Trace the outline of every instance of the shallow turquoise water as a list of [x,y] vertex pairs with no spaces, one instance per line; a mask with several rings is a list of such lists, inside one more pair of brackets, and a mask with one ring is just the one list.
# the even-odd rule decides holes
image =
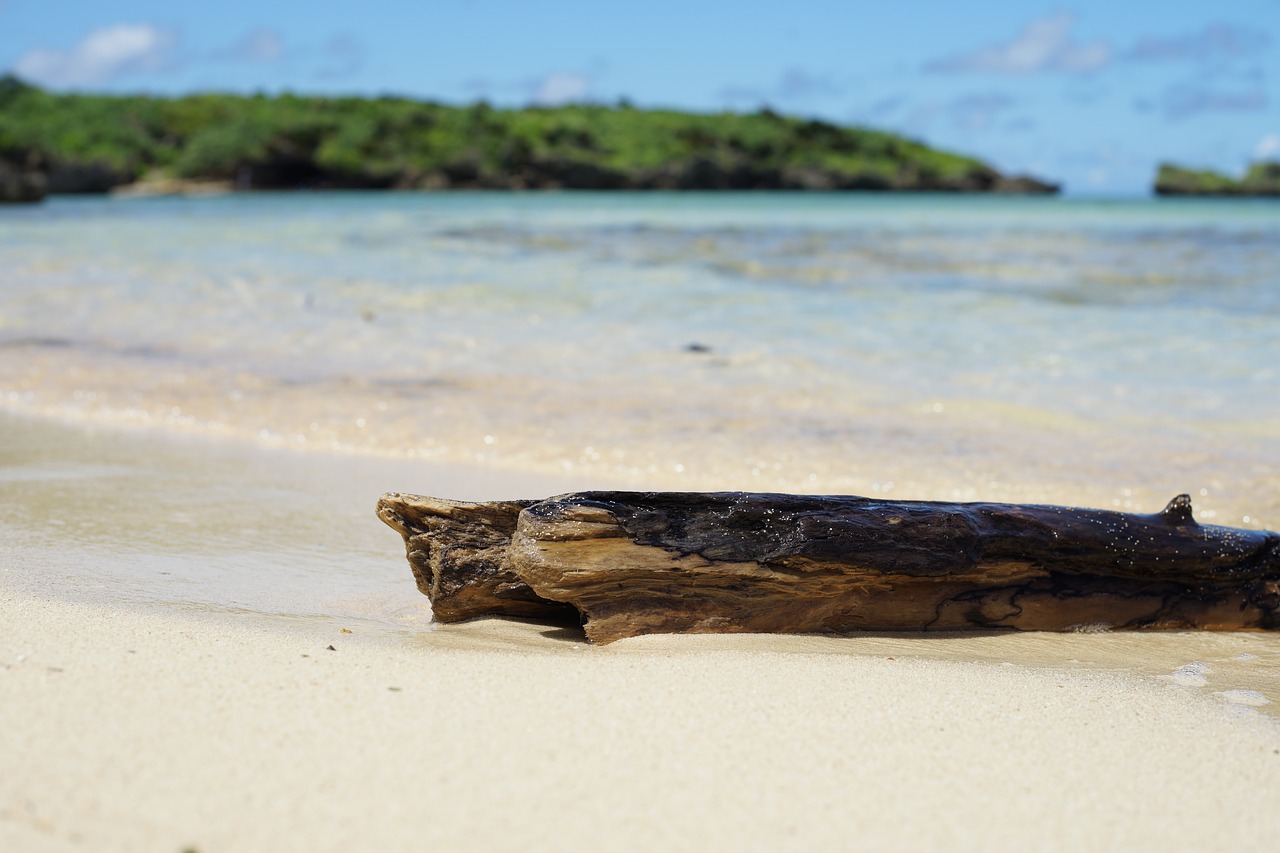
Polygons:
[[1172,493],[1188,490],[1217,522],[1280,527],[1280,207],[1265,201],[1115,201],[824,194],[298,194],[138,200],[57,199],[37,208],[0,210],[0,399],[15,409],[224,434],[292,447],[374,451],[615,478],[620,484],[892,493],[905,497],[1043,500],[1156,510]]

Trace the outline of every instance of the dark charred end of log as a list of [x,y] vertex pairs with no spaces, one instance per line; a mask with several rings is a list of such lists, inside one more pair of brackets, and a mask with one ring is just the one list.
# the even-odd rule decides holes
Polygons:
[[520,512],[535,502],[523,501],[472,503],[390,492],[378,499],[377,516],[404,537],[407,558],[419,590],[431,600],[434,618],[447,623],[485,615],[515,616],[561,622],[578,620],[578,613],[572,606],[543,599],[504,564]]

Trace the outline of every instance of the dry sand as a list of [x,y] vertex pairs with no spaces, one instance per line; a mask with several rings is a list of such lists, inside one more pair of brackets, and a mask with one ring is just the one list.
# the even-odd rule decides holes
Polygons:
[[120,436],[0,419],[0,600],[0,850],[519,849],[913,849],[1273,849],[1280,824],[1280,723],[1259,702],[1274,694],[1275,637],[1262,635],[1046,636],[955,638],[649,637],[591,648],[572,631],[496,620],[433,627],[408,575],[399,542],[371,516],[376,490],[410,488],[489,498],[558,486],[469,469],[403,468],[372,460],[327,460]]

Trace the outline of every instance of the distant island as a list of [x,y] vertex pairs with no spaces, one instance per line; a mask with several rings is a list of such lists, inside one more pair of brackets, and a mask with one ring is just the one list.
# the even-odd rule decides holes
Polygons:
[[1153,191],[1158,195],[1169,196],[1280,196],[1280,161],[1254,163],[1242,178],[1236,179],[1214,171],[1190,169],[1171,164],[1160,164]]
[[47,193],[100,193],[121,190],[176,192],[229,189],[346,188],[458,189],[851,190],[1023,193],[1056,193],[1059,186],[1024,176],[1006,176],[980,160],[942,151],[893,133],[783,116],[765,108],[755,113],[705,114],[589,104],[502,110],[482,102],[462,107],[396,97],[377,98],[203,94],[175,98],[51,93],[11,76],[0,77],[0,199],[35,201]]

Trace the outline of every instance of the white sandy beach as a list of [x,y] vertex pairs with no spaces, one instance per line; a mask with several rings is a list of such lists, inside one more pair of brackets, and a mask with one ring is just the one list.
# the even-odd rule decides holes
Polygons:
[[1280,827],[1280,724],[1260,702],[1276,695],[1274,638],[1261,635],[1001,635],[978,637],[647,637],[591,648],[573,631],[495,620],[435,627],[409,576],[399,540],[371,514],[378,488],[413,488],[462,496],[553,489],[562,485],[485,470],[291,454],[3,418],[2,529],[9,543],[0,578],[0,848],[12,850],[486,849],[916,849],[1269,849]]
[[683,637],[599,651],[507,625],[472,626],[460,636],[484,634],[474,648],[432,635],[392,642],[315,626],[293,630],[221,619],[126,612],[6,595],[2,608],[5,748],[0,834],[9,850],[512,849],[811,849],[816,846],[885,849],[1267,849],[1274,840],[1280,773],[1280,733],[1271,719],[1237,712],[1156,684],[1107,674],[866,656],[794,654],[749,641],[732,650],[709,651]]

